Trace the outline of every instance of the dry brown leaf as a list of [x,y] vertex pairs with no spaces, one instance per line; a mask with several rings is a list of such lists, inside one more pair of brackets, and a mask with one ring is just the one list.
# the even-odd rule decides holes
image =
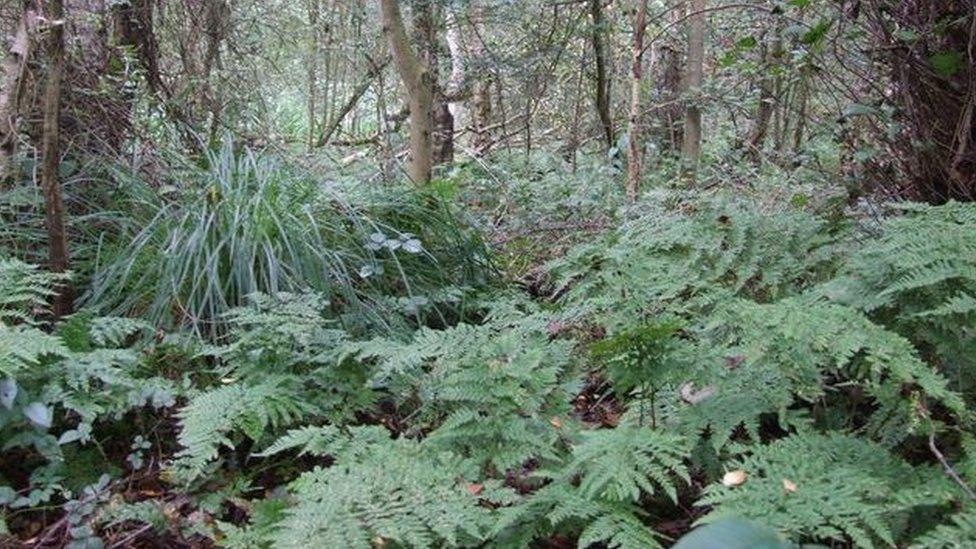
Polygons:
[[550,418],[549,422],[553,427],[557,429],[561,429],[563,427],[563,423],[561,421],[558,417],[554,417]]
[[735,487],[744,483],[747,479],[748,475],[744,470],[736,470],[734,471],[730,471],[725,474],[722,479],[722,484],[727,487]]
[[467,485],[466,489],[469,494],[473,496],[477,496],[482,492],[484,488],[483,484],[472,483]]

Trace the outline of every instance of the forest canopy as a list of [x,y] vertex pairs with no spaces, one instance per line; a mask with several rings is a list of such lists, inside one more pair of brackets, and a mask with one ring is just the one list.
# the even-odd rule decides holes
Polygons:
[[963,0],[8,0],[0,7],[0,547],[388,547],[691,548],[823,546],[948,548],[976,546],[976,2]]

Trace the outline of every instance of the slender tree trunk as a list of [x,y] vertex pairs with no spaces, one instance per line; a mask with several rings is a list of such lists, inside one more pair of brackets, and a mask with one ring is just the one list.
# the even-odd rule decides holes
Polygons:
[[635,202],[638,195],[641,176],[644,146],[641,124],[641,92],[643,81],[643,58],[647,11],[647,0],[636,0],[633,24],[631,80],[631,94],[628,135],[629,148],[626,193],[629,200]]
[[567,155],[571,163],[573,173],[577,173],[577,154],[580,144],[580,123],[582,107],[583,85],[584,81],[586,60],[585,51],[580,54],[579,70],[577,75],[575,95],[569,141],[567,145]]
[[481,6],[474,0],[470,0],[468,21],[472,38],[469,46],[474,67],[474,73],[472,77],[472,107],[471,118],[474,135],[472,146],[476,154],[481,155],[489,151],[492,143],[492,137],[489,128],[491,120],[492,109],[491,88],[491,72],[488,68],[488,63],[485,46],[481,32]]
[[36,5],[32,1],[26,2],[10,46],[2,63],[3,86],[0,90],[0,188],[3,188],[6,182],[12,175],[11,165],[15,157],[18,138],[18,126],[28,61],[37,21]]
[[606,44],[605,46],[606,25],[603,14],[603,0],[590,0],[589,6],[592,27],[591,38],[594,54],[596,70],[596,107],[608,149],[614,147],[614,132],[610,108],[611,83],[608,74]]
[[[673,153],[679,152],[683,141],[683,110],[680,102],[682,91],[682,48],[672,39],[668,38],[660,45],[660,58],[663,71],[661,82],[662,90],[660,96],[661,107],[657,108],[657,116],[665,131],[667,149]],[[683,5],[671,9],[668,24],[673,25],[678,23],[685,15],[685,10]]]
[[150,0],[130,0],[129,2],[112,4],[112,9],[115,31],[115,40],[117,46],[126,46],[131,48],[145,73],[146,81],[150,91],[156,95],[163,93],[164,87],[159,67],[159,49],[155,34],[154,15],[154,2]]
[[[60,109],[64,60],[64,15],[63,0],[47,0],[45,16],[49,24],[46,48],[49,65],[49,69],[44,96],[44,119],[43,124],[41,181],[45,204],[45,217],[49,248],[50,270],[56,273],[68,272],[69,264],[64,208],[61,196],[58,170],[60,162]],[[72,312],[73,302],[71,287],[66,283],[59,288],[53,298],[52,311],[55,318],[59,318]]]
[[307,67],[308,82],[307,115],[308,124],[307,133],[307,146],[310,151],[315,145],[317,111],[316,106],[316,100],[318,85],[319,31],[320,0],[309,0],[308,10],[309,36],[310,43]]
[[[366,92],[372,85],[389,63],[391,58],[387,57],[376,63],[372,62],[369,70],[362,80],[353,91],[351,95],[344,105],[340,108],[334,118],[323,132],[316,144],[321,147],[327,144],[338,129],[344,119],[355,107]],[[382,127],[377,129],[382,132]]]
[[682,160],[684,164],[685,175],[692,181],[694,181],[701,153],[702,127],[702,117],[700,107],[700,96],[703,77],[704,43],[706,20],[706,0],[691,0],[688,30],[688,52],[684,88],[689,97],[689,102],[685,112],[684,135],[682,147]]
[[381,16],[383,31],[388,40],[394,61],[407,92],[410,112],[410,154],[408,174],[415,185],[425,185],[430,181],[433,161],[432,134],[433,124],[432,116],[433,90],[431,75],[426,65],[421,63],[411,46],[405,28],[398,0],[380,0]]
[[465,105],[462,100],[468,87],[467,78],[467,61],[462,42],[460,22],[452,7],[445,7],[445,39],[451,63],[451,71],[444,90],[454,122],[464,128],[467,116],[465,112]]
[[799,153],[803,145],[805,131],[807,120],[807,112],[809,88],[809,83],[807,78],[806,69],[801,71],[800,79],[798,83],[798,96],[797,121],[793,137],[793,145],[792,150],[794,155]]
[[440,82],[439,68],[440,50],[437,33],[439,12],[435,12],[436,0],[412,0],[413,18],[415,41],[421,63],[426,66],[429,76],[433,99],[432,110],[433,131],[432,135],[433,157],[433,165],[439,165],[452,162],[454,153],[454,120],[444,88]]
[[747,143],[747,156],[755,163],[761,162],[763,149],[768,132],[770,120],[775,106],[774,86],[776,78],[774,74],[782,53],[782,40],[781,23],[777,21],[772,31],[774,35],[764,42],[762,49],[762,73],[759,84],[760,94],[759,101],[753,126],[750,132]]

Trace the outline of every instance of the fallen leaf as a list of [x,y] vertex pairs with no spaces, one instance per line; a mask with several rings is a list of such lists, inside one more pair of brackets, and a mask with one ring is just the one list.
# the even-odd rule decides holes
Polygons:
[[563,427],[563,423],[561,421],[558,417],[554,417],[550,418],[549,422],[553,427],[557,429],[561,429]]
[[484,488],[483,484],[472,483],[467,485],[466,489],[469,494],[473,496],[477,496],[482,492]]
[[746,472],[742,470],[736,470],[725,473],[721,481],[724,486],[729,487],[735,487],[744,483],[748,476]]
[[375,536],[371,541],[373,546],[376,547],[380,548],[385,546],[386,545],[386,541],[383,537],[379,536]]
[[797,486],[795,483],[788,479],[782,479],[782,483],[784,490],[791,493],[796,492]]

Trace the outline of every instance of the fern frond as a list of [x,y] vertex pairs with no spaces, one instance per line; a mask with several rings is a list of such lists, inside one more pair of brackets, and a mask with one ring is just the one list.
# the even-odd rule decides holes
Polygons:
[[697,505],[714,507],[702,522],[713,522],[724,517],[738,515],[764,523],[798,541],[814,540],[852,543],[859,547],[873,547],[880,543],[894,545],[893,520],[908,507],[894,494],[920,481],[910,465],[897,459],[882,448],[865,441],[841,434],[821,435],[807,434],[785,438],[768,445],[754,447],[750,454],[728,464],[728,468],[743,470],[747,476],[743,484],[727,486],[718,483],[708,487]]
[[300,400],[290,386],[291,378],[274,377],[259,383],[234,383],[218,387],[194,396],[179,413],[181,431],[177,439],[182,448],[177,454],[173,469],[179,478],[188,482],[196,479],[210,462],[217,458],[221,447],[234,448],[232,436],[239,432],[257,441],[268,428],[275,429],[285,426],[312,412],[308,404]]

